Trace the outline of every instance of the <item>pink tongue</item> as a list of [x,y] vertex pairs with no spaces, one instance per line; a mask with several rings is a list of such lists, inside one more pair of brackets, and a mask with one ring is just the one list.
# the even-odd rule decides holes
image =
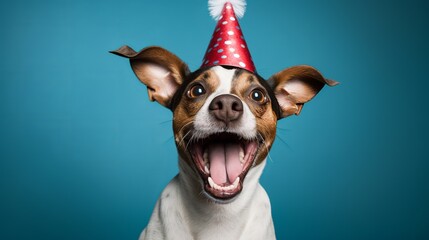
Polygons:
[[240,150],[240,145],[238,144],[226,144],[225,147],[226,165],[226,169],[228,177],[230,184],[231,182],[232,184],[242,171],[242,166],[241,166],[239,154]]
[[220,143],[216,143],[210,145],[208,149],[208,156],[210,164],[210,174],[214,182],[219,185],[229,182],[229,183],[233,183],[236,178],[238,177],[242,170],[239,154],[240,150],[240,144],[230,143],[226,144]]

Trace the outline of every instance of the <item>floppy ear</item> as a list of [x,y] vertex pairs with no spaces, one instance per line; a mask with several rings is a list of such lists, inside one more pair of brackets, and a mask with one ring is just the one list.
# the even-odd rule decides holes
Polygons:
[[124,46],[115,51],[111,51],[111,53],[128,58],[130,61],[131,66],[138,79],[147,86],[148,93],[150,101],[156,101],[166,107],[170,108],[171,100],[177,90],[189,73],[189,67],[175,55],[168,51],[160,47],[155,46],[142,49],[141,51],[137,53],[131,48],[127,46]]
[[268,81],[268,83],[274,92],[282,112],[282,118],[289,116],[293,114],[299,115],[304,104],[312,99],[323,87],[326,84],[333,87],[339,83],[335,81],[326,79],[315,68],[308,66],[302,65],[288,68],[272,76]]

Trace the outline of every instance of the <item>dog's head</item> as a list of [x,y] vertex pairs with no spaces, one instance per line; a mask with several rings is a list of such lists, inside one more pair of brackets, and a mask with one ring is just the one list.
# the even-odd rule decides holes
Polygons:
[[131,66],[139,80],[147,86],[149,98],[170,109],[173,113],[173,123],[174,135],[180,158],[194,170],[193,174],[197,175],[205,193],[208,197],[220,202],[232,199],[241,192],[246,175],[254,167],[262,163],[266,158],[275,138],[277,120],[294,114],[298,115],[301,111],[304,104],[309,101],[327,84],[331,86],[336,85],[335,81],[325,79],[316,69],[308,66],[297,66],[286,69],[274,75],[267,82],[258,75],[239,68],[224,66],[217,66],[190,72],[186,64],[173,54],[161,47],[151,47],[144,49],[138,53],[125,45],[113,53],[130,59]]

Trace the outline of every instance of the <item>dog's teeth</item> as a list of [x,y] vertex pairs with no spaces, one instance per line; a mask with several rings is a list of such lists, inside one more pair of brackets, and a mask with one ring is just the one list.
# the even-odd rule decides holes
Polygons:
[[220,190],[227,190],[223,188],[225,187],[220,186],[215,183],[211,177],[208,177],[208,181],[210,186],[215,189]]
[[214,188],[215,183],[214,182],[212,178],[210,177],[208,177],[208,180],[210,187]]
[[238,187],[239,182],[240,178],[238,176],[236,179],[233,184],[232,184],[228,186],[220,186],[215,183],[211,177],[208,177],[208,182],[210,186],[211,187],[217,190],[229,191],[234,189]]
[[215,189],[220,189],[220,186],[219,186],[215,183],[211,177],[208,177],[208,181],[210,186]]
[[205,172],[208,174],[210,173],[208,168],[206,164],[204,167]]
[[244,162],[244,152],[242,148],[240,148],[239,155],[240,163],[243,164]]
[[241,177],[237,177],[233,184],[232,183],[233,188],[231,189],[235,189],[238,185],[240,178]]
[[213,188],[218,190],[222,190],[222,187],[216,184],[210,176],[208,179],[209,183],[209,185]]

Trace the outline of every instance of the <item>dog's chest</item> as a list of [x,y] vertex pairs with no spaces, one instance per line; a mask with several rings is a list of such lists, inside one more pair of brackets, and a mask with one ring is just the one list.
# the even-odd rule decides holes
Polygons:
[[196,202],[194,196],[185,195],[180,187],[179,179],[177,176],[167,185],[157,203],[148,225],[141,235],[140,239],[195,239],[214,240],[223,239],[227,240],[248,239],[275,239],[274,228],[272,221],[270,205],[268,197],[264,189],[258,183],[253,192],[243,191],[244,195],[250,194],[252,201],[244,201],[240,198],[229,204],[214,205],[207,202],[203,204]]

